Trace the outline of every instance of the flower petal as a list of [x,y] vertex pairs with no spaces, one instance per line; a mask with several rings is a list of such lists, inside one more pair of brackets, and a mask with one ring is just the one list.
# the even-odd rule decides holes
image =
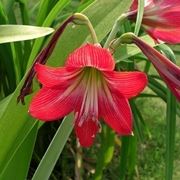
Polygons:
[[179,102],[180,100],[180,83],[179,86],[176,85],[171,81],[172,80],[167,77],[161,74],[160,73],[161,76],[164,80],[168,86],[169,88],[176,97]]
[[[74,81],[74,78],[78,76],[81,71],[77,69],[76,70],[71,68],[67,70],[65,67],[49,67],[45,65],[40,64],[36,64],[35,66],[35,70],[37,73],[37,78],[40,82],[42,84],[46,86],[47,87],[51,87],[63,85],[69,81]],[[70,85],[70,82],[69,83]]]
[[117,94],[110,94],[111,92],[107,90],[106,91],[102,90],[99,93],[99,105],[100,117],[102,117],[107,124],[119,134],[122,135],[128,135],[132,134],[132,114],[130,106],[127,99],[124,97],[118,92],[115,93]]
[[[160,13],[160,18],[164,19],[166,22],[166,27],[163,29],[171,29],[172,27],[175,28],[177,27],[178,29],[180,26],[180,14],[179,9],[180,11],[180,6],[179,6],[175,8],[172,8],[166,11],[161,14]],[[168,28],[167,26],[168,24]]]
[[[150,36],[157,41],[160,40],[171,44],[180,43],[180,15],[179,8],[180,10],[180,1],[178,0],[161,0],[157,1],[153,0],[146,0],[145,3],[144,15],[143,16],[142,24],[144,28]],[[131,8],[130,9],[129,15],[129,19],[135,21],[137,14],[136,12],[135,14],[135,8],[137,8],[138,1],[134,0]]]
[[78,96],[79,95],[75,93],[71,93],[67,95],[65,95],[66,90],[62,89],[52,89],[45,87],[43,87],[33,98],[31,104],[30,102],[29,112],[32,116],[36,118],[44,121],[48,121],[57,120],[63,117],[72,111],[75,105],[76,99]]
[[148,32],[154,39],[158,39],[168,43],[173,44],[180,43],[180,28],[170,29],[154,28],[156,29],[148,29],[146,28]]
[[122,94],[127,98],[130,98],[136,96],[144,89],[147,84],[147,78],[145,73],[139,72],[117,72],[114,71],[110,72],[104,72],[104,75],[106,79],[109,84],[109,87],[113,87],[114,88]]
[[157,70],[161,77],[163,78],[167,85],[172,91],[179,101],[180,99],[180,68],[170,61],[170,60],[160,53],[155,49],[150,46],[140,39],[136,37],[133,41],[142,51],[144,54],[152,63]]
[[86,119],[81,126],[79,126],[79,122],[77,120],[75,123],[75,131],[76,135],[78,138],[81,145],[81,146],[88,147],[92,145],[94,141],[96,135],[99,129],[99,126],[97,122],[92,120],[93,119]]
[[178,0],[161,0],[159,3],[163,6],[173,6],[174,7],[178,5],[179,3],[180,5],[180,1]]
[[100,70],[104,70],[109,71],[114,69],[115,65],[114,59],[113,58],[108,50],[96,45],[88,44],[85,45],[77,49],[71,54],[69,56],[67,59],[66,66],[69,67],[77,68],[86,67],[92,67],[96,68]]
[[133,0],[133,1],[130,8],[131,11],[137,10],[138,6],[138,0]]
[[[138,0],[134,0],[130,8],[131,11],[139,9],[138,8]],[[151,5],[149,4],[154,4],[154,1],[152,0],[145,0],[145,4],[144,5],[145,7]]]

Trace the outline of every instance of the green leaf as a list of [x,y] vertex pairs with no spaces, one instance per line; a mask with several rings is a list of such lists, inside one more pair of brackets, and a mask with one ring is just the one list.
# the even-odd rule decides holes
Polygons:
[[55,165],[64,147],[73,128],[73,117],[74,116],[70,115],[65,118],[64,119],[57,131],[48,148],[39,165],[35,173],[32,178],[32,180],[48,180]]
[[136,161],[137,147],[137,140],[136,136],[125,136],[123,137],[122,138],[122,145],[121,149],[120,164],[119,168],[120,174],[119,179],[121,180],[125,180],[127,175],[128,175],[129,179],[133,179],[132,176],[134,172],[135,168]]
[[[3,177],[8,177],[16,174],[17,170],[20,170],[14,167],[17,166],[17,158],[19,163],[19,167],[23,166],[23,169],[21,168],[22,171],[24,168],[24,170],[21,174],[17,174],[17,177],[24,176],[26,175],[28,168],[28,166],[32,152],[33,148],[32,144],[33,144],[35,140],[35,129],[35,121],[31,121],[27,117],[27,119],[23,116],[25,118],[21,118],[21,114],[25,115],[24,114],[23,108],[14,108],[17,106],[16,101],[12,103],[13,94],[3,99],[0,103],[0,139],[5,140],[6,140],[6,143],[3,141],[0,142],[0,149],[1,147],[0,156],[0,179],[9,179]],[[11,119],[9,120],[1,118],[4,116],[6,117],[9,116],[10,114]],[[7,109],[8,108],[12,108],[10,112],[6,114],[4,114]],[[19,141],[21,141],[22,146],[19,150]],[[23,128],[21,125],[22,121],[24,121],[25,125]],[[28,129],[30,124],[32,124],[31,129]],[[29,135],[28,135],[31,130],[34,132]],[[17,134],[16,131],[19,131],[20,134]],[[13,119],[13,116],[17,118],[18,119]],[[29,136],[29,138],[25,137]],[[15,109],[15,111],[12,110]],[[24,140],[26,139],[27,141]],[[13,142],[12,144],[10,143]],[[27,144],[30,143],[29,145]]]
[[12,96],[12,94],[2,100],[0,102],[0,117],[1,117],[3,113],[6,109],[8,105],[10,100],[11,100]]
[[[24,140],[22,144],[19,148],[15,153],[11,160],[12,161],[9,161],[8,165],[4,170],[1,175],[0,178],[6,180],[10,179],[17,180],[25,180],[28,173],[30,163],[32,154],[33,152],[35,142],[37,133],[37,124],[36,124],[28,135]],[[18,162],[18,166],[17,164]]]
[[39,25],[43,25],[41,24],[43,23],[45,18],[46,18],[48,10],[48,8],[50,0],[41,0],[40,2],[38,14],[36,20],[37,18],[37,23],[35,24]]
[[6,24],[7,22],[7,17],[4,10],[3,4],[0,0],[0,23],[2,24]]
[[[0,150],[1,148],[0,155],[0,173],[4,172],[4,170],[5,170],[17,151],[19,147],[24,141],[24,140],[31,131],[37,122],[33,120],[30,117],[27,112],[27,106],[17,105],[16,98],[18,96],[15,94],[13,94],[1,102],[1,107],[0,120],[0,139],[2,140],[6,140],[6,143],[3,141],[0,142]],[[19,92],[19,88],[18,87],[17,92]]]
[[[143,116],[142,115],[135,102],[133,100],[133,114],[136,114],[135,116],[137,116],[135,117],[138,118],[139,122],[141,125],[141,130],[142,132],[142,128],[144,132],[145,131],[147,134],[149,138],[151,138],[151,134],[145,121],[144,120]],[[136,121],[138,120],[136,118]],[[132,103],[131,106],[132,108]],[[148,95],[149,97],[149,94]]]
[[88,7],[89,5],[95,1],[96,0],[85,0],[87,1],[82,1],[79,7],[78,8],[78,12],[80,12],[84,9]]
[[141,122],[140,123],[139,119],[136,109],[136,105],[134,101],[135,100],[131,100],[130,103],[133,114],[134,126],[135,131],[138,137],[142,142],[143,138],[143,130]]
[[165,178],[167,180],[172,180],[173,178],[173,171],[174,155],[175,143],[176,125],[176,97],[172,94],[170,90],[168,90],[167,97],[167,106],[166,117],[167,125],[166,123],[167,128],[166,135],[166,153],[165,160],[166,158]]
[[[70,0],[63,0],[61,1],[60,1],[57,3],[56,4],[52,9],[44,21],[42,25],[43,26],[51,26],[51,25],[54,21],[55,19],[58,15],[70,2]],[[36,40],[33,46],[32,51],[30,55],[28,67],[32,64],[32,62],[39,51],[42,45],[44,39],[42,38],[37,40]]]
[[0,25],[0,43],[5,43],[10,42],[21,41],[26,40],[33,39],[45,36],[53,32],[54,30],[52,28],[44,27],[29,26],[25,25]]
[[[147,79],[149,80],[148,86],[153,92],[157,94],[157,96],[167,103],[167,95],[166,97],[167,88],[166,88],[161,84],[154,79],[152,78]],[[177,114],[180,118],[180,105],[178,102],[177,105]]]
[[9,13],[11,11],[13,10],[11,9],[13,5],[13,2],[14,4],[15,0],[2,0],[2,3],[6,12]]
[[59,0],[54,6],[46,18],[43,23],[43,27],[44,26],[49,24],[50,26],[53,22],[64,8],[72,1],[68,0],[61,0],[61,1]]
[[5,96],[9,95],[11,93],[15,90],[16,86],[16,78],[15,67],[16,65],[14,60],[14,56],[12,50],[12,46],[9,44],[0,44],[1,63],[0,70],[2,72],[3,76],[1,78],[2,82],[4,80],[7,85],[7,87],[6,91],[4,91]]

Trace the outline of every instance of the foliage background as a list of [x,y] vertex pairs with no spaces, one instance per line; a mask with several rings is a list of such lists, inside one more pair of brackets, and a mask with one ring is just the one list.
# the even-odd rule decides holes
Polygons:
[[[16,99],[23,82],[22,79],[26,71],[39,51],[47,42],[48,38],[44,38],[36,40],[0,45],[1,90],[0,115],[0,165],[1,179],[25,179],[26,175],[30,180],[59,126],[60,122],[38,124],[38,121],[32,119],[27,113],[28,106],[31,96],[26,99],[26,107],[16,103]],[[122,13],[129,8],[131,1],[122,1],[112,0],[111,2],[107,0],[101,1],[86,0],[82,1],[76,0],[63,0],[60,8],[55,17],[51,16],[48,21],[46,19],[48,15],[55,6],[60,1],[56,0],[34,0],[30,1],[26,0],[0,0],[0,24],[25,24],[56,27],[71,14],[83,10],[87,14],[95,28],[100,41],[104,42],[115,20],[120,14],[120,9]],[[125,179],[140,179],[144,180],[155,179],[163,179],[165,170],[166,132],[166,123],[165,119],[166,113],[166,104],[160,97],[152,98],[143,98],[135,99],[138,108],[149,131],[141,130],[144,137],[140,140],[135,133],[137,141],[137,145],[134,149],[135,153],[130,154],[133,156],[127,157],[127,167],[125,175]],[[103,137],[106,133],[99,134],[95,144],[91,149],[83,149],[77,146],[74,133],[72,132],[52,173],[50,179],[77,179],[82,177],[84,179],[95,179],[94,173],[97,169],[96,165],[98,161],[101,144],[103,143]],[[61,38],[48,63],[55,66],[62,65],[68,53],[77,47],[83,42],[89,40],[87,29],[82,26],[73,28],[69,26]],[[122,143],[121,138],[115,136],[115,143],[105,149],[111,150],[106,155],[107,163],[102,164],[100,168],[100,178],[110,180],[118,179],[121,171],[120,159],[125,156],[122,152]],[[176,133],[174,173],[173,179],[180,179],[180,140],[180,132],[177,130],[180,128],[179,117],[177,119]],[[132,56],[127,54],[116,54],[117,59],[123,60],[119,65],[126,67],[131,63]],[[178,64],[180,61],[180,56],[179,45],[170,47],[175,50]],[[131,29],[135,26],[128,22],[122,27],[121,31]],[[137,61],[138,68],[144,70],[144,62],[140,63]],[[136,47],[136,51],[134,59],[138,59],[140,51]],[[152,66],[148,74],[157,74]],[[78,168],[76,160],[80,160],[83,164]],[[151,89],[147,88],[145,93],[152,93]],[[35,81],[34,92],[38,87]],[[128,52],[134,52],[130,48]],[[149,40],[150,44],[155,45]],[[142,31],[140,35],[144,35]],[[122,7],[124,5],[126,9]]]

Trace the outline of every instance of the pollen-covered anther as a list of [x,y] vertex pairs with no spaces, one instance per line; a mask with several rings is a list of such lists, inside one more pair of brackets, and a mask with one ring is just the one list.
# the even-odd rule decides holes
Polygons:
[[[94,122],[98,123],[98,116],[94,113],[87,113],[89,114],[83,113],[85,114],[81,115],[78,123],[78,126],[81,127],[85,121],[90,121],[88,120],[92,121],[91,120]],[[78,117],[76,114],[76,119]]]

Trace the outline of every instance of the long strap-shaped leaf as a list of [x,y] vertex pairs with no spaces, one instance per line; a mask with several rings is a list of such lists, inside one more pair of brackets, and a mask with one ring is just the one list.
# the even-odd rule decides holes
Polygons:
[[40,163],[32,179],[33,180],[48,180],[55,165],[63,149],[70,134],[73,128],[73,120],[72,115],[70,115],[65,118],[64,119],[57,131],[47,150]]
[[[177,105],[175,96],[171,93],[171,92],[167,87],[167,101],[166,120],[166,151],[165,162],[166,166],[165,171],[165,179],[168,180],[172,180],[173,178],[173,167],[174,157],[175,141],[176,125],[176,121]],[[165,55],[175,63],[175,56],[172,50],[166,45],[161,45],[160,48],[165,54]]]
[[167,96],[167,108],[166,117],[167,125],[166,123],[167,128],[166,135],[166,164],[165,179],[168,180],[172,180],[173,178],[173,167],[174,157],[175,141],[176,123],[176,99],[172,93],[168,89]]
[[10,42],[21,41],[26,40],[33,39],[48,35],[54,31],[52,28],[42,27],[31,26],[23,25],[0,25],[0,43],[5,43]]

